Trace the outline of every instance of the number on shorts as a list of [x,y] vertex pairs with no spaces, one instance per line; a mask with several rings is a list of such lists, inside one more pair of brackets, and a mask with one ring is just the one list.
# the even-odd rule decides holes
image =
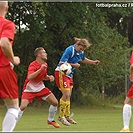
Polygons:
[[66,89],[67,85],[67,82],[64,82],[64,86]]

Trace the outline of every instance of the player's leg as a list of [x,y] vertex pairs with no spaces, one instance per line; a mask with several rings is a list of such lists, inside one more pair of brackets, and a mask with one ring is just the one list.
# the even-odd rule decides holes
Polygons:
[[70,89],[66,90],[61,90],[62,94],[62,96],[60,100],[60,115],[59,115],[61,118],[65,116],[66,109],[68,106],[69,110],[69,112],[67,109],[67,113],[71,114],[70,113],[70,107],[69,109],[70,105],[70,101],[71,91]]
[[128,132],[129,131],[129,127],[131,115],[131,105],[133,101],[133,84],[128,91],[126,95],[126,98],[124,102],[123,111],[123,124],[124,126],[122,130],[120,131],[123,132]]
[[49,113],[48,120],[50,121],[54,121],[54,117],[57,111],[58,102],[54,95],[53,94],[52,92],[46,99],[46,100],[50,105],[49,109]]
[[69,96],[66,100],[66,107],[64,115],[67,121],[72,124],[76,124],[77,122],[71,118],[73,117],[71,116],[70,115],[70,106],[71,102],[70,99],[72,91],[73,85],[73,78],[69,78],[70,89]]
[[69,126],[70,124],[66,119],[65,117],[65,113],[66,107],[68,103],[68,102],[65,101],[70,101],[71,91],[70,92],[71,85],[70,87],[71,78],[68,77],[64,75],[60,72],[59,71],[55,71],[55,76],[56,84],[61,92],[62,92],[62,96],[60,100],[59,112],[59,116],[58,120],[61,122],[62,122],[62,124]]
[[50,94],[47,96],[42,97],[43,100],[45,100],[50,104],[48,118],[47,123],[54,126],[56,128],[60,128],[60,125],[59,124],[55,122],[54,118],[57,111],[58,101],[54,95],[53,94],[52,92],[51,94]]
[[71,90],[69,89],[66,90],[60,89],[62,93],[62,96],[60,100],[59,112],[59,116],[58,120],[61,122],[62,122],[63,125],[69,126],[71,124],[66,120],[65,115],[65,113],[68,106],[69,110],[70,112],[70,110],[69,106],[70,108],[69,104],[70,106],[70,102]]
[[18,112],[19,104],[18,98],[14,99],[6,98],[5,100],[4,98],[5,105],[6,103],[7,111],[2,124],[2,132],[9,132],[13,131],[16,125],[17,120],[18,116]]
[[131,105],[133,101],[133,99],[126,97],[123,108],[123,123],[124,127],[123,128],[121,131],[121,132],[125,132],[129,131],[129,127],[131,115],[132,111],[131,113]]
[[5,132],[5,131],[8,132],[12,132],[16,125],[16,122],[18,115],[19,102],[18,97],[18,91],[17,78],[15,73],[12,68],[8,67],[4,67],[6,68],[1,68],[0,71],[0,94],[4,101],[6,105],[7,109],[7,111],[2,123],[2,131]]
[[[64,114],[64,116],[70,116],[70,99],[69,97],[66,101],[66,108]],[[72,89],[70,89],[70,94],[71,96]]]
[[29,103],[30,101],[32,104],[32,100],[36,97],[36,93],[24,92],[23,91],[22,96],[20,107],[19,110],[18,121],[22,116]]
[[22,99],[21,104],[19,110],[18,118],[17,121],[19,121],[19,120],[22,116],[29,103],[30,102],[26,99]]
[[[64,115],[67,121],[72,124],[77,124],[77,122],[71,118],[73,117],[71,116],[70,115],[70,98],[66,100],[66,107]],[[72,87],[70,90],[70,97],[72,92]]]

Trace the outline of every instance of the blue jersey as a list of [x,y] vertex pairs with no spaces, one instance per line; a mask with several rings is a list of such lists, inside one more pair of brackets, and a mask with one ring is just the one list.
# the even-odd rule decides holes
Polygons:
[[[74,64],[79,62],[80,61],[85,59],[84,52],[85,51],[83,51],[79,53],[76,51],[75,45],[70,45],[72,46],[67,47],[64,52],[59,62],[60,64],[60,62],[64,62],[73,63]],[[76,68],[72,67],[72,72],[67,76],[72,77]],[[59,67],[59,64],[58,65]]]

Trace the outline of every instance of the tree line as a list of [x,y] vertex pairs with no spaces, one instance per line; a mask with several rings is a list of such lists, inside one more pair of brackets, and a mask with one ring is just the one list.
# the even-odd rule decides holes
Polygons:
[[[70,45],[75,43],[73,38],[76,37],[87,38],[93,45],[85,50],[85,56],[91,59],[97,59],[101,61],[99,66],[86,65],[82,64],[80,68],[76,70],[74,77],[74,86],[72,98],[73,101],[84,101],[83,99],[89,98],[89,100],[94,96],[99,96],[104,93],[106,96],[113,97],[117,96],[125,92],[125,80],[128,79],[129,70],[129,65],[130,53],[132,48],[128,39],[128,26],[129,16],[132,11],[131,7],[127,8],[114,7],[110,8],[106,7],[104,8],[96,7],[96,2],[13,2],[9,2],[9,12],[7,18],[15,22],[17,28],[13,47],[14,49],[14,53],[19,56],[21,60],[21,64],[17,67],[14,68],[17,74],[18,79],[20,98],[22,93],[23,85],[26,76],[27,68],[30,62],[34,60],[35,58],[33,53],[35,48],[41,46],[46,50],[48,54],[48,58],[47,62],[49,67],[48,74],[54,74],[54,70],[65,48]],[[61,95],[55,83],[49,83],[48,81],[44,83],[53,91],[58,100]]]

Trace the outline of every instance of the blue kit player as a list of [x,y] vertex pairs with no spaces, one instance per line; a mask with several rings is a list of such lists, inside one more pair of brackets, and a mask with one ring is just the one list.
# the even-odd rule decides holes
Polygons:
[[[85,64],[90,64],[97,65],[101,62],[98,60],[91,60],[85,57],[84,52],[84,50],[90,46],[91,45],[87,39],[85,39],[75,38],[76,43],[75,44],[70,46],[66,48],[58,64],[56,69],[55,70],[55,76],[56,84],[61,92],[62,92],[62,96],[60,100],[59,115],[59,116],[58,120],[64,125],[69,126],[71,124],[76,124],[77,122],[73,120],[70,116],[70,99],[73,86],[73,76],[75,69],[80,67],[79,61]],[[72,66],[72,71],[69,75],[63,74],[60,70],[60,65],[67,62]]]

